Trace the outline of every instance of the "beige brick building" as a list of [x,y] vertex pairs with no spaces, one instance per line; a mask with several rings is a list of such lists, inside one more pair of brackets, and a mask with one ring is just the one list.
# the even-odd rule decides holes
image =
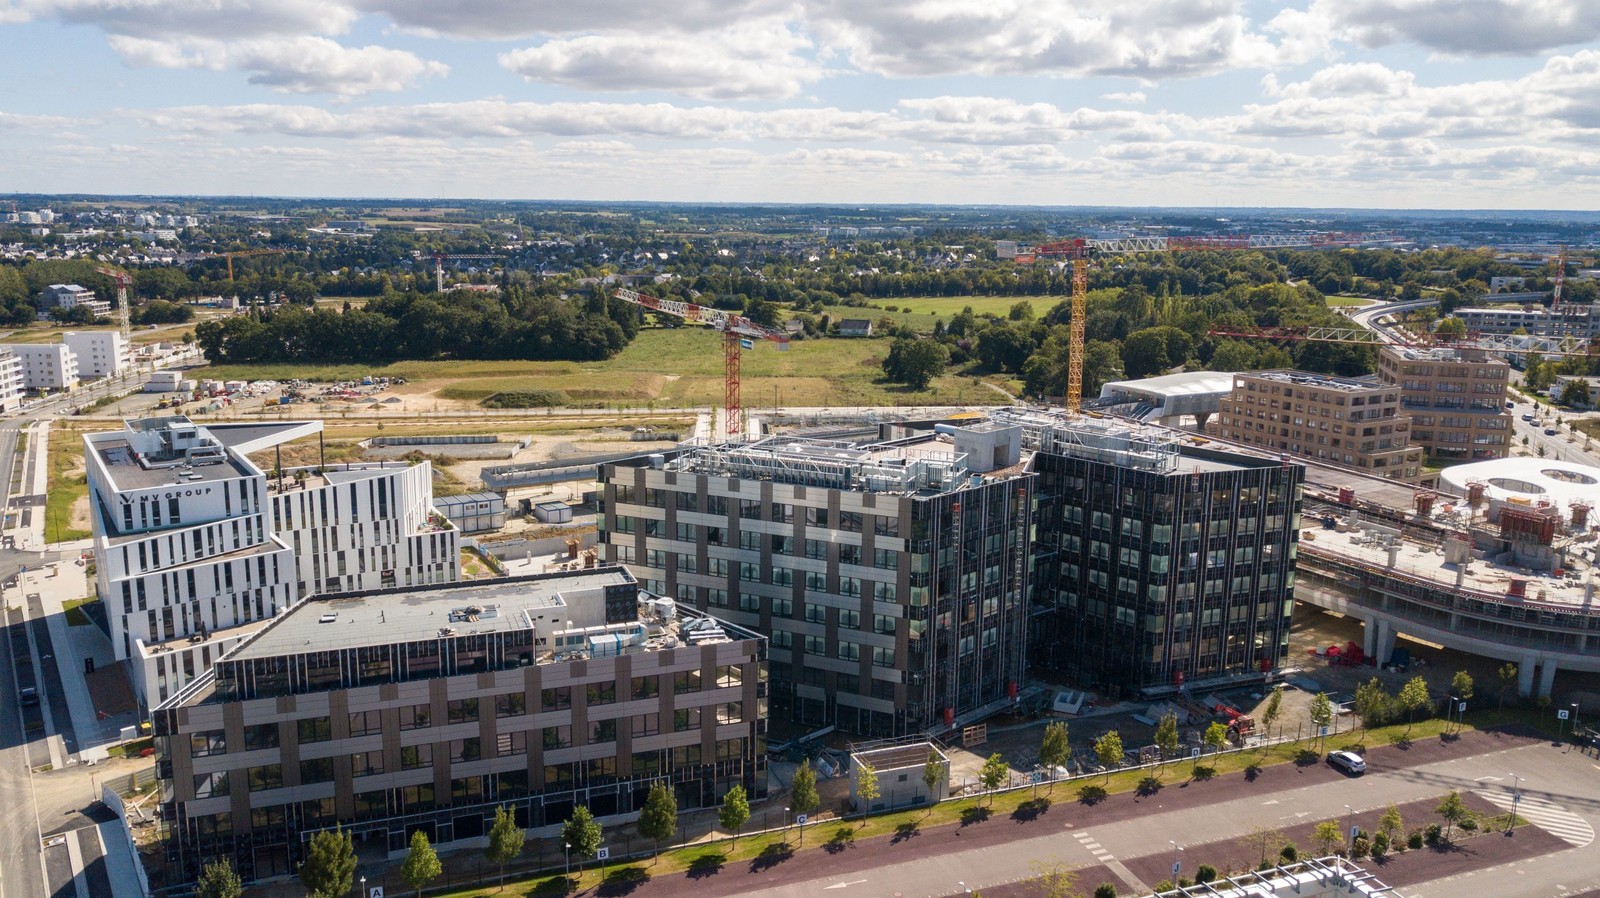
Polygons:
[[1502,458],[1508,456],[1512,423],[1505,406],[1510,366],[1505,362],[1476,349],[1383,347],[1379,356],[1379,377],[1384,383],[1400,386],[1402,410],[1412,418],[1411,440],[1435,459],[1447,461],[1470,461]]
[[1411,419],[1402,410],[1399,386],[1362,379],[1343,378],[1290,370],[1275,370],[1235,374],[1232,394],[1222,400],[1216,426],[1211,430],[1217,437],[1293,456],[1346,465],[1383,477],[1415,484],[1423,480],[1422,450],[1410,444]]

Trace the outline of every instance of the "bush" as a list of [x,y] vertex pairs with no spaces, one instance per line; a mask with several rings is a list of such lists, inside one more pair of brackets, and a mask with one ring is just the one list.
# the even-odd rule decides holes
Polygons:
[[1095,890],[1093,894],[1093,898],[1118,898],[1117,886],[1109,882],[1102,882]]
[[1274,865],[1273,861],[1269,859],[1262,859],[1258,865],[1257,870],[1260,871],[1265,871],[1273,869]]
[[1078,791],[1079,801],[1087,805],[1093,805],[1105,800],[1107,796],[1107,792],[1104,787],[1096,785],[1086,785],[1081,787]]
[[1349,856],[1353,859],[1360,859],[1366,856],[1371,850],[1371,842],[1365,834],[1359,834],[1351,843]]
[[1199,765],[1194,768],[1192,776],[1195,781],[1205,781],[1211,779],[1216,773],[1215,766]]
[[1155,886],[1154,892],[1159,893],[1170,891],[1174,889],[1174,886],[1171,880],[1163,880]]
[[1177,888],[1188,888],[1194,884],[1190,879],[1180,876],[1177,882]]
[[1197,869],[1195,877],[1196,883],[1208,883],[1217,879],[1218,872],[1214,866],[1207,864],[1201,864]]
[[1461,830],[1470,832],[1478,829],[1479,823],[1476,815],[1468,814],[1459,821],[1458,825]]
[[1380,860],[1388,853],[1390,846],[1390,841],[1387,833],[1380,831],[1373,836],[1369,850],[1372,858]]
[[1423,839],[1424,843],[1430,847],[1438,845],[1442,840],[1443,834],[1443,830],[1441,825],[1437,823],[1429,823],[1424,830]]
[[1292,863],[1298,861],[1298,851],[1296,845],[1292,842],[1283,846],[1280,852],[1280,859],[1286,863]]
[[1421,849],[1424,844],[1424,833],[1420,830],[1413,830],[1408,836],[1406,842],[1407,847],[1412,850]]

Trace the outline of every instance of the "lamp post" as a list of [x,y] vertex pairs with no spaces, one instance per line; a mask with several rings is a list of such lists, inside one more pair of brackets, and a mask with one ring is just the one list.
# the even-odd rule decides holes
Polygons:
[[1507,829],[1505,834],[1509,837],[1513,835],[1515,826],[1520,798],[1520,783],[1523,778],[1513,773],[1507,773],[1513,780],[1513,805],[1510,818]]
[[570,878],[570,852],[571,846],[569,842],[564,842],[565,858],[565,873],[566,877]]
[[1177,882],[1181,869],[1180,853],[1184,850],[1175,840],[1169,840],[1169,844],[1173,847],[1173,854],[1172,873],[1174,884]]
[[1347,847],[1347,857],[1353,857],[1354,842],[1353,809],[1351,805],[1347,804],[1344,807],[1347,813],[1347,825],[1345,829],[1346,838],[1350,841]]
[[359,879],[359,885],[358,898],[366,898],[367,893],[366,886],[366,878],[363,874]]
[[787,841],[787,833],[790,822],[790,807],[786,806],[784,808],[784,820],[783,837],[785,844]]

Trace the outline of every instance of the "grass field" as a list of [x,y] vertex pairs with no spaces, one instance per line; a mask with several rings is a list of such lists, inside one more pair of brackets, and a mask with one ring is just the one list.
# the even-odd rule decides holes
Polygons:
[[81,539],[91,536],[90,531],[70,527],[73,504],[88,493],[87,478],[82,472],[82,431],[69,425],[59,425],[52,429],[49,437],[47,466],[48,474],[47,500],[45,510],[45,538],[51,542]]
[[1352,306],[1363,306],[1368,304],[1373,301],[1364,297],[1336,295],[1328,295],[1324,297],[1327,306],[1331,307]]
[[[705,328],[646,329],[617,357],[600,363],[508,361],[402,362],[384,366],[332,365],[222,365],[210,367],[206,376],[221,379],[276,379],[347,380],[367,375],[400,377],[437,384],[440,398],[478,401],[500,391],[562,390],[575,405],[607,405],[620,402],[678,407],[704,407],[721,403],[723,384],[721,336]],[[743,395],[747,405],[757,408],[774,404],[791,407],[920,404],[997,404],[1005,398],[968,377],[946,375],[920,394],[882,380],[881,363],[890,346],[889,340],[796,340],[786,352],[766,343],[743,353]]]

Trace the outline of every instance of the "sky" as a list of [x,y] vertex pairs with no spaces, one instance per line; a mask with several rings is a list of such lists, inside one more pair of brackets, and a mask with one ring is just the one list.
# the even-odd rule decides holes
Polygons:
[[1600,0],[673,0],[0,0],[0,192],[687,201],[1593,210],[1600,206]]

